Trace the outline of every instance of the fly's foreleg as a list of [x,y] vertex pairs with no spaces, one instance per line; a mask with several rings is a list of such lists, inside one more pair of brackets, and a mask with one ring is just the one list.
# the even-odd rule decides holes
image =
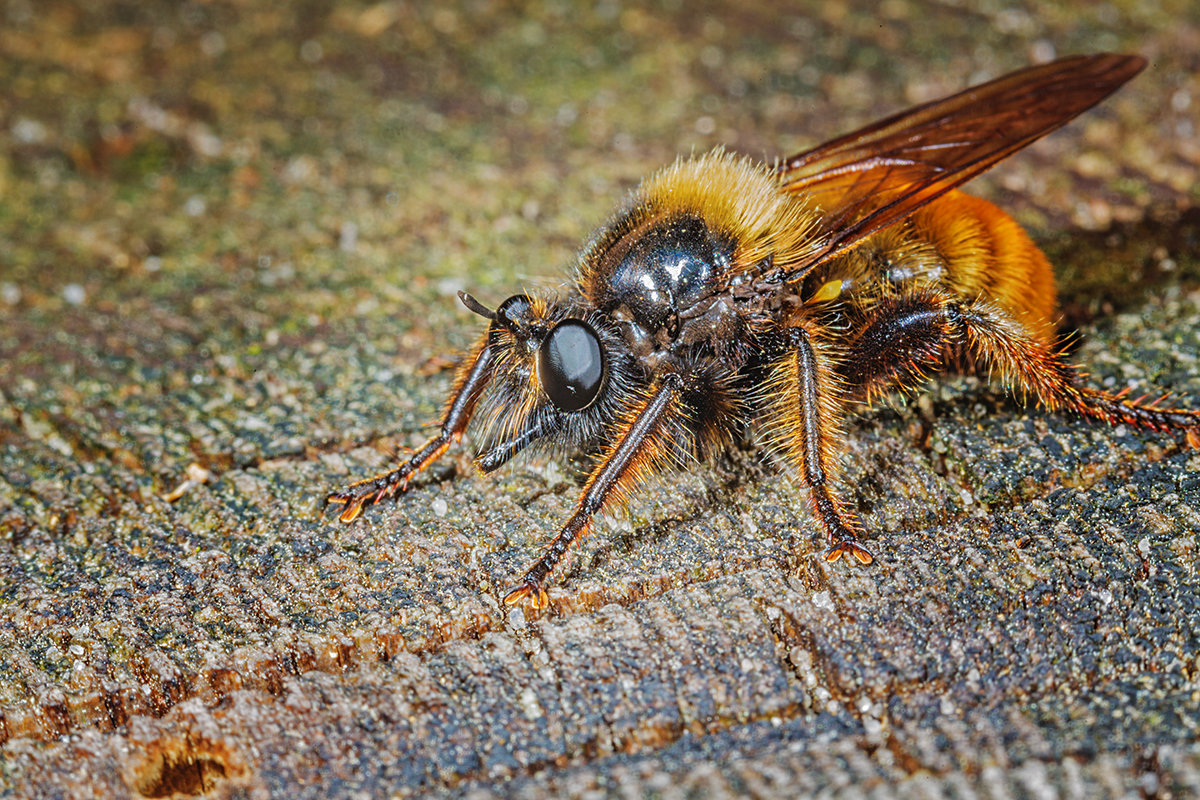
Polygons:
[[400,465],[386,472],[354,483],[341,490],[330,493],[325,500],[325,505],[340,505],[339,520],[349,524],[360,515],[365,504],[374,504],[405,491],[412,477],[430,465],[456,441],[460,439],[465,430],[480,396],[492,374],[492,356],[486,334],[477,344],[456,377],[452,395],[444,413],[439,432]]
[[526,603],[536,608],[546,607],[548,599],[544,584],[547,578],[575,541],[590,529],[594,516],[606,507],[618,502],[644,479],[665,465],[685,431],[680,428],[688,424],[683,406],[684,378],[677,373],[669,373],[648,398],[633,409],[620,429],[614,445],[607,450],[589,477],[572,515],[558,533],[546,546],[542,554],[525,573],[520,583],[505,596],[504,602],[509,605]]

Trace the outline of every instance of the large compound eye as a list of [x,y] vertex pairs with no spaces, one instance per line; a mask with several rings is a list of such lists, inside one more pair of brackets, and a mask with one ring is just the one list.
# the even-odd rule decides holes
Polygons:
[[556,407],[567,412],[583,410],[595,400],[604,377],[604,357],[598,336],[591,326],[579,319],[565,319],[557,324],[543,340],[538,353],[538,373],[542,386]]

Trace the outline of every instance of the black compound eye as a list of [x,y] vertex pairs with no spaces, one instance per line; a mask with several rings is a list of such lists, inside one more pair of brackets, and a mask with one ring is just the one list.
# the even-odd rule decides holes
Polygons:
[[567,319],[558,323],[542,341],[538,354],[539,381],[555,406],[564,412],[578,411],[590,406],[598,394],[604,377],[605,363],[598,335],[590,325],[578,319]]

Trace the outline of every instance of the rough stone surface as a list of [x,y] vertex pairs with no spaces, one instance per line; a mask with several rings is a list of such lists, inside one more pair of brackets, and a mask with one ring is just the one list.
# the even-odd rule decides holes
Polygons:
[[975,378],[947,378],[916,402],[895,402],[852,419],[846,475],[880,557],[870,569],[824,564],[804,496],[749,444],[711,465],[663,480],[593,534],[554,585],[548,612],[504,611],[497,599],[571,508],[578,487],[567,464],[521,462],[487,479],[457,450],[406,496],[344,527],[319,513],[323,492],[388,463],[392,448],[420,443],[451,381],[443,360],[475,337],[479,322],[453,298],[464,287],[492,303],[523,287],[561,282],[579,245],[641,175],[681,154],[721,145],[771,159],[900,108],[1057,53],[1126,49],[1148,55],[1151,68],[1105,105],[972,185],[1023,220],[1061,268],[1066,322],[1084,333],[1076,354],[1100,385],[1159,387],[1200,408],[1200,60],[1200,6],[1187,2],[1003,4],[821,1],[781,12],[776,3],[528,4],[519,15],[504,4],[7,2],[0,5],[0,543],[0,795],[20,797],[360,797],[772,797],[785,791],[827,797],[1197,797],[1200,788],[1200,456],[1176,441],[1028,410]]

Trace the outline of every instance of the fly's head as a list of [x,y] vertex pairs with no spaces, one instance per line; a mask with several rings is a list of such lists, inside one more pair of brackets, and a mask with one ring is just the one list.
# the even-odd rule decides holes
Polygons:
[[524,294],[513,295],[491,311],[465,292],[459,296],[470,310],[490,320],[487,345],[492,358],[492,378],[481,399],[476,419],[477,463],[484,472],[494,470],[529,445],[558,452],[593,449],[629,402],[634,387],[632,358],[614,323],[595,309]]

